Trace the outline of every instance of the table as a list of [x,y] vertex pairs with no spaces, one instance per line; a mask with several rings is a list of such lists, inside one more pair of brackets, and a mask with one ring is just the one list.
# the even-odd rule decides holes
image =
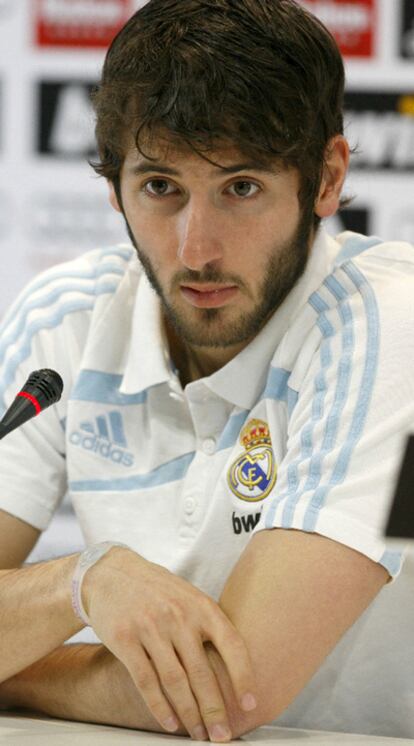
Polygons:
[[[108,726],[98,725],[48,718],[34,713],[4,712],[0,713],[0,746],[70,746],[123,746],[123,744],[135,744],[135,746],[165,746],[169,743],[175,746],[190,746],[199,742],[194,741],[187,737],[167,735]],[[414,745],[414,739],[387,738],[387,737],[336,733],[269,726],[263,726],[237,740],[244,744],[256,746],[261,743],[267,745],[285,742],[290,746],[357,746],[387,746],[409,744]],[[206,744],[212,743],[206,740]]]

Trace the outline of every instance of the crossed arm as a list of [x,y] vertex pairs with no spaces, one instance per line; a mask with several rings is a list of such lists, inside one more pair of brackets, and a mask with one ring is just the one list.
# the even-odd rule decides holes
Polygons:
[[[218,603],[245,640],[256,676],[258,707],[249,713],[240,709],[225,666],[219,654],[209,642],[203,644],[223,694],[233,739],[278,717],[296,697],[343,635],[368,606],[389,578],[385,568],[352,549],[319,535],[295,530],[273,529],[259,532],[254,535],[230,574]],[[70,645],[59,648],[12,678],[0,685],[0,704],[39,710],[58,717],[119,725],[145,730],[164,732],[146,707],[123,664],[103,646]],[[176,734],[188,735],[183,726]]]

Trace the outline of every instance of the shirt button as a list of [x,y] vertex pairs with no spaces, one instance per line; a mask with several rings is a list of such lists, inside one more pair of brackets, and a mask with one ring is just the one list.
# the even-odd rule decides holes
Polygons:
[[215,438],[211,437],[208,437],[203,441],[202,448],[205,454],[211,455],[215,452],[216,448],[216,442]]
[[189,514],[193,513],[195,506],[195,500],[190,497],[185,499],[184,505],[185,509],[185,513]]

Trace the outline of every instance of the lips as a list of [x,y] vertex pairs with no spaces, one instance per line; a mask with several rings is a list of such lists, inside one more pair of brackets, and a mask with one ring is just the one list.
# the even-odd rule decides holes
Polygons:
[[220,291],[236,286],[230,285],[216,284],[212,283],[196,284],[187,283],[181,287],[189,288],[201,293],[208,292],[213,292]]
[[220,307],[226,305],[233,300],[238,291],[238,286],[226,286],[214,284],[197,285],[193,284],[183,285],[180,288],[185,300],[195,307],[206,308]]

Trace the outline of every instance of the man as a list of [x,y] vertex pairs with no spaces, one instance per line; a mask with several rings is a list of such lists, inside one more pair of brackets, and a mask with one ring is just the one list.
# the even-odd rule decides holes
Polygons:
[[[353,646],[348,632],[378,595],[388,594],[402,567],[402,556],[384,545],[382,529],[405,434],[413,415],[412,246],[346,233],[334,241],[319,224],[338,210],[350,155],[342,124],[343,64],[334,40],[320,23],[291,0],[150,0],[127,24],[110,47],[95,101],[99,157],[94,169],[108,180],[111,205],[123,214],[132,245],[96,251],[42,274],[19,298],[2,325],[2,392],[5,408],[32,369],[56,367],[66,384],[61,403],[2,442],[1,458],[0,697],[3,707],[27,707],[65,718],[109,723],[224,742],[278,718],[310,690],[307,704],[289,724],[322,727],[331,704],[338,728],[352,730],[355,723],[340,710],[356,700],[322,701],[306,686],[326,659],[332,688]],[[20,568],[68,488],[90,553]],[[88,622],[103,644],[61,646]],[[393,735],[414,735],[408,713]],[[364,725],[371,733],[388,727],[370,722],[370,711]]]

